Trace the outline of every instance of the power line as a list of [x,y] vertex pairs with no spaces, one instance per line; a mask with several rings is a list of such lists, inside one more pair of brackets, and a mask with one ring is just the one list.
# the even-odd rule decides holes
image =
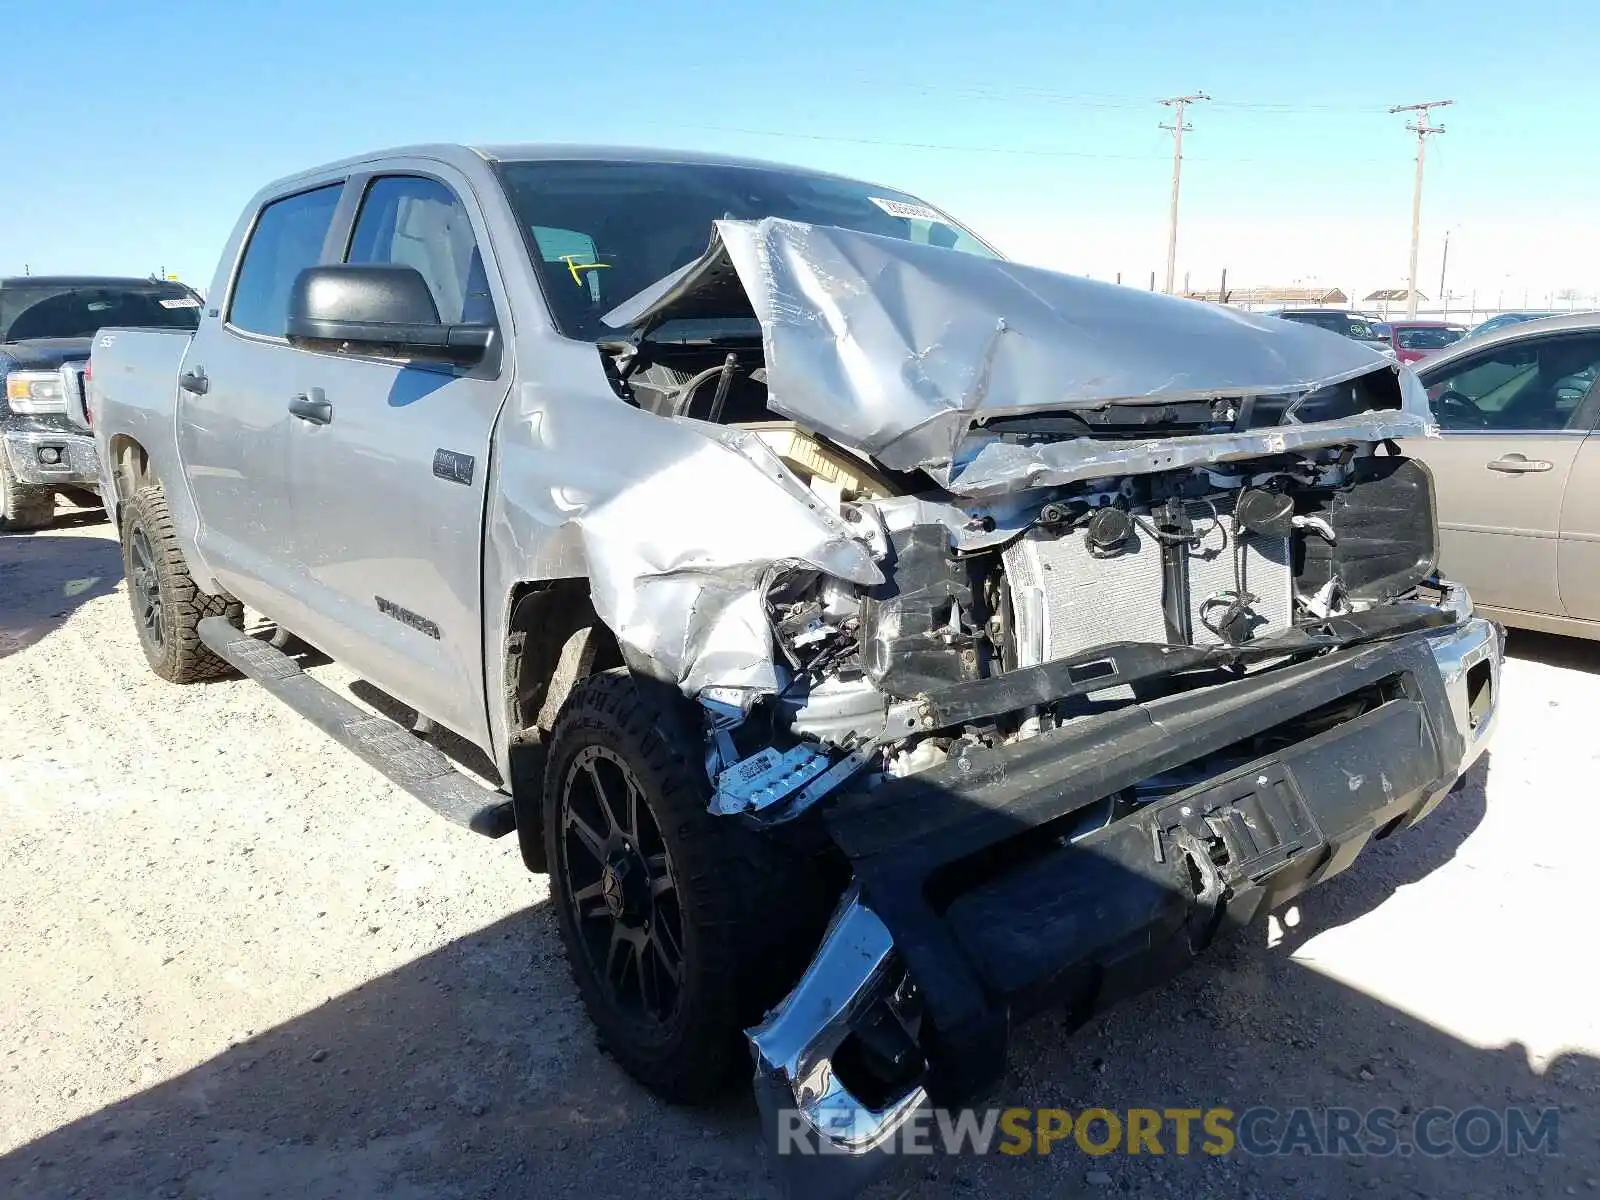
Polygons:
[[[1010,155],[1029,157],[1148,162],[1167,161],[1165,154],[1127,154],[1009,146],[923,142],[797,132],[792,131],[665,121],[639,121],[638,124],[657,128],[736,134],[746,136],[947,152]],[[1227,164],[1267,164],[1282,167],[1291,161],[1280,157],[1245,157],[1200,155],[1187,157],[1186,161]],[[1341,165],[1388,163],[1390,159],[1374,156],[1338,160]],[[1314,161],[1320,165],[1327,165],[1327,160],[1320,157]]]
[[[910,91],[926,95],[960,95],[965,97],[998,100],[1026,100],[1070,107],[1142,109],[1161,98],[1146,95],[1087,92],[1063,92],[1051,88],[1025,84],[996,85],[991,81],[912,80],[894,81],[860,75],[850,81],[852,85],[870,90]],[[1267,101],[1265,100],[1215,100],[1217,108],[1260,113],[1266,115],[1291,115],[1309,113],[1365,113],[1374,115],[1388,113],[1388,105],[1374,104],[1309,102],[1297,100]]]
[[1128,161],[1160,161],[1165,156],[1150,154],[1126,154],[1017,147],[902,141],[896,140],[711,125],[692,125],[675,122],[647,122],[639,123],[660,127],[821,142],[968,153],[1008,154],[1036,157],[1115,160]]
[[1406,128],[1417,135],[1408,278],[1407,318],[1414,319],[1417,314],[1417,277],[1421,206],[1426,140],[1429,135],[1447,132],[1442,125],[1434,127],[1429,124],[1430,110],[1452,105],[1452,99],[1391,107],[1389,111],[1393,114],[1413,112],[1419,114],[1416,120],[1407,124]]
[[1171,125],[1162,124],[1161,128],[1171,131],[1173,136],[1172,176],[1169,215],[1167,256],[1165,278],[1165,292],[1172,295],[1174,288],[1178,219],[1182,161],[1183,134],[1193,128],[1185,120],[1186,107],[1190,104],[1210,99],[1205,93],[1196,93],[1162,99],[1159,103],[1174,110],[1174,119]]

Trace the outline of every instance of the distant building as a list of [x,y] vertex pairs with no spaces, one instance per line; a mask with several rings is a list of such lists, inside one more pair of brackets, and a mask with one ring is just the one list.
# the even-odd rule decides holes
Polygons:
[[[1397,289],[1382,289],[1375,291],[1364,297],[1364,302],[1405,303],[1410,293],[1405,287]],[[1415,294],[1419,301],[1426,302],[1429,298],[1419,291]]]
[[1224,296],[1216,290],[1186,292],[1186,297],[1193,299],[1251,306],[1262,305],[1305,306],[1325,307],[1349,305],[1349,297],[1340,289],[1267,286],[1229,288]]

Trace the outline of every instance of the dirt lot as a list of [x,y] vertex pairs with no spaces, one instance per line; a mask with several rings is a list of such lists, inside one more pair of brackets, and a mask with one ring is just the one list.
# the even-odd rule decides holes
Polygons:
[[[48,532],[0,539],[0,1195],[186,1197],[777,1196],[757,1147],[753,1104],[740,1097],[711,1113],[671,1110],[641,1091],[596,1050],[560,956],[544,878],[527,876],[509,839],[493,844],[439,821],[246,681],[174,689],[148,673],[131,630],[115,539],[91,514],[72,514]],[[1559,1156],[1336,1158],[1088,1157],[1064,1145],[1048,1157],[908,1160],[869,1193],[877,1200],[979,1195],[1400,1196],[1600,1195],[1600,1007],[1595,1000],[1592,839],[1600,762],[1600,646],[1514,635],[1497,746],[1464,795],[1421,827],[1374,849],[1355,869],[1301,905],[1292,929],[1253,929],[1173,985],[1122,1007],[1070,1039],[1047,1017],[1019,1035],[1000,1104],[1067,1107],[1452,1107],[1560,1106]]]

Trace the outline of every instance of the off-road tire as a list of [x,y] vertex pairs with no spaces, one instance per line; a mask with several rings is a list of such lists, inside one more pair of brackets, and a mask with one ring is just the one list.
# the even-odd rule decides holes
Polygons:
[[195,585],[174,534],[170,513],[160,485],[143,486],[123,505],[121,542],[125,575],[136,631],[150,667],[159,677],[173,683],[187,683],[218,678],[231,673],[232,668],[199,640],[197,623],[209,616],[222,616],[236,624],[242,623],[242,605],[230,596],[205,594]]
[[[543,793],[544,841],[560,934],[572,974],[603,1048],[634,1078],[666,1100],[693,1104],[719,1095],[751,1070],[743,1032],[789,991],[814,952],[843,883],[836,864],[727,817],[711,814],[698,712],[676,689],[632,676],[624,667],[591,675],[576,686],[562,710],[550,738]],[[601,981],[579,931],[563,827],[563,789],[591,747],[601,747],[629,765],[672,864],[682,933],[682,982],[673,1016],[653,1026],[618,1007]]]
[[53,489],[24,484],[18,480],[12,471],[3,448],[0,448],[0,531],[16,532],[42,528],[52,521],[55,508],[55,494]]

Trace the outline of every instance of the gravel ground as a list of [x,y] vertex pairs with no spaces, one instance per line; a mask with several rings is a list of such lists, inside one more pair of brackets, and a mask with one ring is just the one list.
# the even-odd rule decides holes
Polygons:
[[[643,1092],[597,1051],[562,962],[544,878],[526,875],[510,839],[493,844],[443,823],[246,681],[173,688],[149,674],[132,633],[115,540],[94,514],[67,514],[50,531],[0,540],[0,1195],[181,1197],[778,1196],[758,1149],[753,1104],[741,1097],[710,1113],[670,1109]],[[1558,1156],[1332,1158],[1088,1157],[1066,1146],[1047,1156],[907,1159],[868,1192],[874,1200],[981,1195],[1382,1196],[1600,1195],[1600,1009],[1595,1000],[1588,832],[1600,763],[1600,646],[1513,634],[1498,741],[1465,793],[1419,828],[1373,849],[1353,870],[1301,903],[1294,927],[1253,928],[1173,984],[1120,1007],[1069,1039],[1049,1016],[1019,1034],[999,1104],[1061,1107],[1387,1107],[1560,1106]],[[352,680],[326,665],[316,673],[345,689]]]

